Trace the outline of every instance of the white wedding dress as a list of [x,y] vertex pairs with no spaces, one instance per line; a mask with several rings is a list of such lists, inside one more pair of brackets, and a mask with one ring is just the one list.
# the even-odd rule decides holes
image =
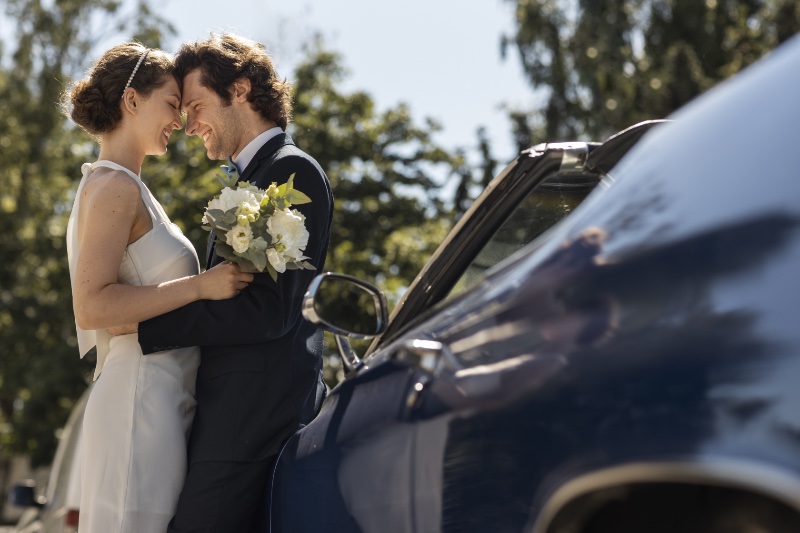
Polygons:
[[[199,357],[199,348],[185,348],[143,355],[136,334],[112,337],[105,330],[89,331],[77,329],[81,357],[93,346],[97,346],[97,365],[94,376],[95,381],[84,416],[81,439],[82,453],[79,531],[89,533],[164,533],[175,509],[186,471],[186,446],[195,408],[194,389]],[[83,177],[77,191],[67,230],[67,245],[71,274],[73,278],[78,255],[77,224],[80,196],[87,177],[94,168],[102,166],[124,171],[137,181],[141,190],[141,197],[152,218],[153,229],[126,248],[119,272],[119,281],[134,285],[152,285],[200,272],[196,251],[177,226],[171,223],[161,206],[136,174],[110,161],[82,165]]]

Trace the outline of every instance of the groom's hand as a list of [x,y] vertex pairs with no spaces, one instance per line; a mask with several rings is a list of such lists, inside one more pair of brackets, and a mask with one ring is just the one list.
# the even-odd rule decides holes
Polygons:
[[117,326],[109,328],[106,330],[110,335],[115,336],[137,333],[138,331],[138,323],[121,326]]

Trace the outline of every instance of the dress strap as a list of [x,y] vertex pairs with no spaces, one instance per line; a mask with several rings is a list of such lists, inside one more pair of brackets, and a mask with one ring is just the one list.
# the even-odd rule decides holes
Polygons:
[[89,165],[89,169],[93,170],[98,167],[103,167],[110,168],[123,171],[141,183],[141,178],[135,173],[129,169],[112,161],[108,160],[99,160]]

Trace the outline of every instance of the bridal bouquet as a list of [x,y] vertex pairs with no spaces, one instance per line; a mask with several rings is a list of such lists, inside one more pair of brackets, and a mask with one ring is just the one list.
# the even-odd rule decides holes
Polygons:
[[305,226],[305,216],[290,206],[311,202],[308,196],[293,188],[293,173],[285,184],[278,186],[274,182],[265,190],[244,182],[234,184],[230,182],[209,203],[202,218],[203,228],[214,233],[217,239],[215,247],[217,254],[226,259],[237,263],[243,270],[251,272],[263,272],[266,268],[273,280],[287,269],[314,269],[303,253],[308,242],[309,234]]

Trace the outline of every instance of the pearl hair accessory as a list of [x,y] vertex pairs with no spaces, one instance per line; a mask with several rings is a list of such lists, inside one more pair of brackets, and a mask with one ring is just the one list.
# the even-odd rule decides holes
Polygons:
[[145,50],[141,55],[132,72],[123,90],[122,97],[123,99],[125,92],[130,85],[134,77],[140,66],[149,52],[149,49],[145,49]]

